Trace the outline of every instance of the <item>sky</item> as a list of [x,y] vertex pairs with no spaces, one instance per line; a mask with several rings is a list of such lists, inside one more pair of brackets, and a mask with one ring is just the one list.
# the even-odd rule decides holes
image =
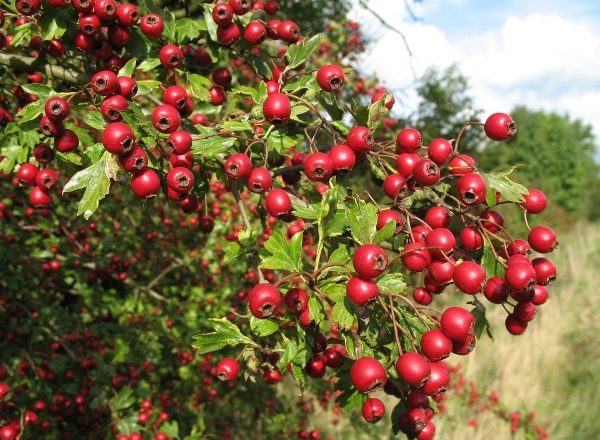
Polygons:
[[[567,113],[592,125],[600,145],[600,0],[424,0],[420,3],[408,0],[419,21],[412,20],[402,0],[370,0],[369,5],[391,25],[404,33],[414,56],[410,57],[404,47],[400,36],[382,26],[375,17],[356,3],[350,17],[361,23],[363,31],[373,43],[361,61],[360,69],[366,73],[376,73],[385,86],[393,92],[400,108],[412,109],[417,98],[411,90],[417,78],[430,66],[441,68],[457,63],[470,82],[472,95],[477,106],[487,115],[498,111],[508,112],[517,104],[524,104],[531,108]],[[600,150],[596,157],[600,162]]]

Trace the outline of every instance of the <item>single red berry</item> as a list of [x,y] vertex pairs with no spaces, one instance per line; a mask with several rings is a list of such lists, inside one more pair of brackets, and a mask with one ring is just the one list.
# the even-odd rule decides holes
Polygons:
[[97,94],[103,96],[108,96],[114,94],[117,90],[119,86],[117,75],[113,72],[109,70],[102,70],[93,75],[91,80],[93,92]]
[[521,302],[516,305],[513,312],[514,317],[518,320],[522,322],[529,322],[533,320],[536,314],[536,308],[534,304],[530,302]]
[[386,209],[378,212],[376,228],[379,230],[383,229],[388,223],[393,222],[396,224],[395,235],[400,234],[406,221],[399,212],[392,209]]
[[487,188],[485,181],[481,175],[474,173],[468,173],[470,174],[465,174],[460,177],[457,183],[457,188],[460,200],[467,205],[472,206],[478,205],[484,202],[486,196]]
[[338,66],[333,64],[329,64],[320,68],[317,73],[317,82],[322,89],[328,92],[335,91],[339,89],[343,86],[345,80],[345,76],[343,70]]
[[451,159],[448,166],[448,169],[451,174],[457,176],[471,173],[475,172],[475,168],[476,164],[475,160],[470,156],[466,154],[459,154]]
[[452,340],[464,340],[472,330],[475,323],[475,318],[470,312],[460,307],[450,307],[442,313],[440,320],[440,325],[441,329],[446,336]]
[[540,213],[544,211],[547,205],[547,200],[545,194],[541,190],[537,189],[529,189],[527,194],[524,196],[524,200],[521,205],[528,213],[535,214]]
[[38,167],[31,163],[23,163],[19,168],[17,172],[17,177],[19,181],[22,185],[28,185],[30,186],[35,185],[36,179],[37,174],[39,171]]
[[452,145],[448,140],[441,138],[434,138],[428,146],[428,157],[437,164],[440,165],[444,164],[450,157],[453,150]]
[[429,208],[424,217],[424,221],[433,229],[440,228],[447,228],[450,223],[450,213],[446,207],[442,206],[434,206]]
[[234,358],[223,358],[217,363],[216,368],[216,375],[220,381],[229,383],[234,382],[239,375],[240,371],[240,366],[238,361]]
[[164,28],[164,22],[163,18],[159,15],[155,13],[151,13],[143,16],[141,20],[140,29],[143,34],[150,38],[158,38],[162,35]]
[[552,229],[545,226],[537,226],[532,228],[528,236],[528,242],[533,250],[542,253],[548,253],[554,250],[558,245],[557,237],[555,232]]
[[432,362],[429,364],[431,371],[431,375],[428,381],[423,385],[422,390],[427,396],[435,396],[442,395],[446,391],[450,378],[450,373],[448,368],[442,360],[438,362]]
[[435,283],[442,284],[442,285],[448,283],[452,281],[454,275],[455,267],[456,267],[454,262],[444,258],[439,258],[441,259],[436,259],[431,262],[428,268],[428,273]]
[[129,3],[122,3],[117,8],[117,19],[121,25],[126,26],[132,26],[138,23],[140,19],[139,9],[136,5]]
[[393,200],[402,199],[405,195],[408,188],[404,177],[397,173],[393,173],[388,175],[385,179],[383,183],[383,189],[387,196]]
[[183,54],[180,48],[176,45],[170,44],[166,44],[160,49],[159,54],[159,58],[162,65],[166,68],[172,69],[180,66],[183,60]]
[[260,167],[252,169],[248,177],[247,184],[248,189],[253,192],[258,193],[262,193],[270,189],[273,180],[270,171],[266,168]]
[[420,272],[427,268],[431,263],[431,256],[429,252],[426,248],[427,247],[425,243],[421,241],[416,241],[406,245],[403,250],[401,259],[404,266],[409,270],[413,272]]
[[316,378],[320,378],[324,376],[326,371],[326,364],[323,358],[320,354],[314,354],[308,362],[306,366],[306,371],[309,377]]
[[236,42],[240,40],[241,34],[240,29],[236,23],[230,23],[226,25],[218,26],[217,31],[217,37],[219,42],[224,45],[229,46]]
[[378,88],[373,95],[371,99],[371,104],[374,104],[382,99],[385,99],[384,107],[391,111],[395,103],[395,100],[392,94],[387,90],[383,88]]
[[189,169],[192,169],[194,162],[193,154],[190,151],[182,155],[170,154],[169,161],[172,167],[176,167],[180,166],[185,167]]
[[540,285],[536,285],[533,290],[534,294],[532,298],[531,297],[531,301],[534,305],[538,305],[538,306],[543,304],[547,301],[548,297],[548,291],[546,287]]
[[365,153],[370,152],[374,142],[373,136],[371,132],[367,127],[359,126],[354,126],[349,130],[346,140],[346,145],[350,148],[356,153]]
[[315,152],[307,155],[303,163],[306,176],[313,181],[320,181],[327,180],[333,172],[333,163],[331,157],[327,153]]
[[405,352],[404,354],[400,355],[395,364],[395,368],[400,378],[409,385],[417,388],[421,387],[430,377],[431,371],[428,360],[416,352]]
[[229,0],[229,4],[230,4],[233,10],[236,15],[243,15],[250,11],[251,7],[251,1],[249,0]]
[[178,129],[180,125],[181,121],[181,117],[179,113],[176,108],[170,105],[166,104],[161,104],[154,109],[152,116],[152,121],[155,128],[159,131],[163,133],[172,133]]
[[476,226],[467,226],[460,232],[460,239],[463,247],[467,250],[474,251],[480,249],[483,245],[483,237],[479,231]]
[[133,176],[131,182],[131,188],[137,198],[144,199],[148,199],[156,196],[160,188],[160,180],[156,172],[150,168],[146,168]]
[[245,27],[243,33],[243,37],[246,42],[251,45],[259,45],[267,38],[266,30],[265,26],[260,22],[256,21],[252,21]]
[[422,145],[422,138],[420,133],[417,129],[413,128],[405,128],[400,131],[397,136],[396,141],[396,152],[399,153],[405,152],[406,153],[413,153],[417,151]]
[[189,132],[182,130],[177,130],[169,135],[167,139],[167,144],[173,153],[179,155],[187,153],[191,149],[192,145],[192,138]]
[[484,228],[489,231],[495,233],[502,229],[504,224],[504,219],[501,214],[496,211],[492,210],[486,210],[480,214],[481,223]]
[[413,172],[413,177],[418,184],[424,186],[433,186],[439,181],[441,176],[439,167],[430,159],[422,159],[416,163]]
[[179,193],[188,193],[193,189],[194,185],[194,176],[191,170],[184,167],[175,167],[170,170],[167,174],[166,180],[167,184],[170,189]]
[[133,148],[127,153],[125,153],[119,156],[119,162],[121,166],[125,171],[130,172],[136,173],[140,172],[146,168],[148,164],[148,157],[145,151],[139,144],[135,144]]
[[511,288],[519,291],[532,289],[536,284],[536,273],[531,264],[521,263],[517,263],[513,264],[509,264],[506,269],[505,276],[506,281]]
[[412,177],[414,171],[415,165],[422,159],[415,153],[403,153],[405,152],[399,154],[396,160],[396,168],[401,175],[406,178]]
[[346,353],[335,347],[330,347],[325,350],[323,355],[325,360],[325,362],[328,367],[336,369],[341,367],[344,363],[346,358],[345,354]]
[[36,160],[41,164],[46,164],[50,162],[54,159],[54,151],[46,144],[42,143],[37,145],[34,149],[34,155]]
[[518,255],[522,255],[526,256],[531,253],[531,249],[528,242],[520,239],[513,240],[508,246],[508,256]]
[[275,314],[283,301],[283,299],[278,289],[274,285],[267,283],[262,283],[253,287],[248,294],[249,309],[254,316],[258,318],[267,318]]
[[526,330],[528,325],[527,322],[523,322],[517,319],[514,314],[509,314],[505,321],[505,326],[509,333],[516,335],[522,335]]
[[119,94],[117,94],[110,96],[106,97],[102,102],[100,106],[100,111],[106,120],[112,122],[119,122],[122,118],[120,113],[128,108],[128,102],[126,98]]
[[285,216],[291,212],[292,205],[291,200],[287,192],[282,189],[276,188],[269,192],[265,199],[265,207],[267,211],[271,216],[276,217]]
[[219,3],[213,7],[212,11],[212,15],[214,22],[218,25],[227,25],[231,23],[233,19],[233,15],[234,13],[233,9],[229,3]]
[[65,129],[54,138],[54,146],[57,151],[63,153],[67,153],[73,151],[78,147],[79,143],[79,139],[75,132],[69,129]]
[[376,423],[382,419],[385,415],[385,407],[382,401],[376,398],[369,398],[363,403],[361,411],[363,418],[369,423]]
[[426,305],[424,306],[431,304],[433,300],[432,294],[426,289],[422,287],[418,287],[414,289],[413,294],[413,298],[417,303],[421,305]]
[[375,282],[370,279],[359,276],[352,276],[346,285],[346,292],[349,299],[354,303],[361,307],[376,299],[379,294],[378,288]]
[[452,351],[452,341],[439,329],[432,329],[425,332],[422,336],[420,344],[423,353],[429,361],[437,361],[442,360],[448,357]]
[[44,108],[45,113],[47,117],[51,120],[55,122],[62,122],[69,114],[70,110],[70,106],[68,102],[64,98],[58,97],[50,97],[46,102]]
[[375,278],[382,274],[386,268],[388,263],[387,255],[381,247],[375,244],[364,244],[356,249],[353,258],[353,265],[356,272],[361,276],[367,278]]
[[263,114],[266,120],[274,125],[279,125],[287,123],[291,114],[291,103],[289,98],[286,94],[280,93],[273,93],[266,98],[263,104]]
[[80,16],[78,20],[78,28],[84,35],[89,36],[93,36],[99,32],[102,26],[102,24],[100,20],[95,14],[91,13],[87,13]]
[[130,31],[127,27],[115,22],[115,23],[111,24],[108,31],[109,40],[114,47],[121,47],[127,44],[131,40],[131,35]]
[[250,157],[243,153],[236,153],[226,159],[225,164],[225,172],[227,176],[230,180],[243,180],[247,179],[251,172],[252,166]]
[[434,257],[443,258],[443,256],[451,253],[456,245],[456,240],[453,233],[448,228],[435,228],[426,236],[425,243],[429,249],[430,254]]
[[115,0],[95,0],[93,10],[96,15],[104,22],[110,22],[116,18],[117,6]]
[[232,76],[230,72],[227,68],[216,68],[213,72],[211,76],[214,82],[219,85],[225,87],[229,86],[232,81]]
[[352,170],[354,168],[356,161],[356,156],[353,150],[346,145],[340,144],[332,147],[328,153],[333,165],[333,170],[337,172],[348,171]]
[[53,187],[58,183],[59,174],[58,171],[48,168],[43,168],[36,173],[35,180],[35,184],[42,189],[49,190]]
[[43,189],[37,186],[33,186],[30,191],[29,196],[29,202],[32,207],[37,208],[45,208],[51,205],[52,200],[50,194]]
[[553,263],[549,260],[543,257],[539,257],[532,260],[532,265],[536,275],[537,284],[544,286],[552,283],[556,278],[556,268]]
[[106,150],[113,154],[119,155],[125,153],[126,153],[132,149],[135,143],[135,136],[132,129],[125,123],[121,122],[113,122],[106,126],[102,134],[102,142]]
[[513,137],[516,133],[517,128],[515,123],[509,115],[502,113],[494,113],[487,118],[484,127],[484,131],[489,138],[495,141],[505,141]]
[[138,90],[136,81],[129,77],[123,76],[119,76],[118,79],[119,86],[118,89],[118,93],[124,97],[124,98],[129,99],[136,95]]
[[478,264],[473,261],[466,260],[459,264],[454,270],[453,279],[458,289],[467,294],[473,295],[481,291],[486,280],[486,274],[484,269]]
[[275,384],[280,382],[282,377],[281,372],[277,369],[266,369],[263,374],[263,378],[267,384]]
[[370,392],[375,391],[382,387],[387,381],[387,374],[385,369],[381,363],[372,357],[365,356],[356,360],[353,364],[350,370],[350,380],[355,389],[361,392]]
[[508,298],[510,290],[509,286],[503,278],[495,276],[487,280],[486,284],[483,291],[485,297],[491,302],[495,304],[501,304],[505,302]]
[[277,33],[279,38],[288,43],[296,43],[300,37],[300,30],[297,24],[290,20],[285,20],[280,23],[277,27]]
[[294,314],[299,314],[306,310],[308,306],[308,297],[305,290],[298,288],[291,288],[286,294],[284,300],[285,303],[290,312]]

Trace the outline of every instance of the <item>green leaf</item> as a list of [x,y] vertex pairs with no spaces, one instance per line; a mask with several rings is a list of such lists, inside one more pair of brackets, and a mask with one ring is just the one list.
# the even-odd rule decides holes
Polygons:
[[215,42],[218,41],[217,34],[218,25],[215,22],[212,16],[212,10],[214,6],[210,4],[204,4],[204,21],[206,24],[209,35],[211,40]]
[[323,37],[322,34],[318,34],[299,44],[295,44],[289,45],[285,55],[286,60],[288,61],[286,70],[292,70],[304,63],[319,45]]
[[302,243],[303,231],[299,232],[294,235],[289,242],[284,235],[282,231],[276,230],[264,244],[264,250],[261,251],[261,268],[285,270],[297,272],[302,271]]
[[343,136],[347,136],[348,132],[349,134],[349,129],[346,124],[342,121],[332,121],[330,124],[335,127],[338,132]]
[[156,80],[140,80],[142,81],[137,81],[137,86],[138,88],[137,95],[146,95],[157,89],[158,89],[161,84],[161,82]]
[[494,339],[491,330],[489,322],[486,316],[486,309],[484,305],[476,299],[475,304],[475,308],[470,313],[475,317],[475,321],[474,332],[478,340],[480,337],[485,329],[489,338],[493,340]]
[[176,420],[171,420],[171,421],[164,423],[160,426],[159,431],[164,432],[168,437],[173,438],[178,438],[179,434],[179,430],[178,423]]
[[42,39],[46,41],[62,37],[66,30],[66,22],[59,13],[55,14],[43,14],[38,22],[42,30],[41,35]]
[[76,173],[63,188],[63,192],[70,192],[76,190],[85,188],[84,194],[78,205],[77,215],[83,215],[87,220],[98,207],[101,200],[108,194],[110,185],[110,180],[108,176],[111,166],[109,161],[112,160],[110,153],[105,152],[99,161],[87,168]]
[[344,117],[344,112],[338,105],[334,98],[329,94],[323,91],[319,91],[316,96],[318,101],[325,110],[326,110],[333,120],[340,120]]
[[329,258],[329,263],[340,263],[347,264],[350,260],[350,258],[347,246],[342,244],[332,253],[331,254]]
[[236,141],[234,138],[228,138],[220,136],[214,136],[206,139],[194,140],[192,144],[192,152],[195,157],[206,158],[211,158],[219,154],[229,151]]
[[361,105],[353,99],[351,105],[350,111],[356,121],[357,125],[366,126],[369,120],[369,107]]
[[190,40],[194,40],[200,36],[201,31],[207,30],[206,23],[203,21],[197,19],[185,18],[179,18],[175,23],[175,34],[177,42],[180,44],[185,41],[186,38]]
[[252,132],[254,131],[251,124],[248,122],[244,121],[228,120],[230,121],[225,121],[222,126],[223,129],[227,131],[233,132],[246,131]]
[[[484,179],[488,188],[492,188],[496,191],[500,193],[505,200],[512,202],[520,203],[524,201],[524,195],[528,194],[528,189],[524,186],[511,180],[508,176],[513,172],[517,165],[506,171],[500,172],[480,173]],[[494,205],[495,203],[495,194],[494,196]]]
[[227,264],[231,263],[234,260],[242,253],[242,249],[238,243],[236,242],[230,242],[227,246],[225,252],[224,259],[224,263]]
[[233,323],[224,318],[218,319],[210,318],[207,323],[212,327],[214,331],[209,333],[198,334],[193,336],[195,342],[191,345],[197,349],[197,354],[203,354],[219,350],[227,346],[235,346],[242,344],[255,346],[256,344],[250,339],[242,334],[239,328]]
[[[255,88],[247,86],[241,86],[239,87],[234,88],[229,92],[233,95],[238,95],[247,96],[251,98],[254,102],[258,104],[262,104],[262,102],[259,102],[259,93]],[[261,82],[262,85],[265,82]]]
[[272,72],[267,59],[262,55],[257,56],[251,55],[246,55],[246,61],[251,69],[259,76],[264,79],[272,79]]
[[332,282],[321,286],[321,291],[331,300],[336,304],[341,302],[343,303],[347,297],[345,285],[343,284]]
[[39,116],[44,112],[44,101],[42,97],[36,101],[30,103],[25,106],[21,109],[17,115],[18,121],[21,123],[30,121],[35,119]]
[[126,386],[120,390],[119,394],[112,399],[110,403],[110,406],[113,411],[116,412],[126,409],[133,405],[136,401],[132,387]]
[[157,58],[147,58],[139,64],[138,69],[139,70],[146,72],[154,70],[157,67],[161,64],[160,60]]
[[6,174],[10,173],[13,169],[16,163],[22,163],[26,161],[28,153],[28,148],[24,148],[18,145],[13,144],[0,149],[0,155],[4,157],[0,162],[0,171]]
[[135,71],[137,60],[133,58],[127,62],[119,71],[117,75],[120,76],[124,76],[131,77]]
[[210,94],[208,88],[212,86],[212,82],[206,77],[198,74],[189,74],[188,79],[190,86],[190,91],[194,97],[204,101],[210,101]]
[[393,237],[397,229],[397,225],[395,221],[391,221],[386,223],[384,227],[376,232],[374,236],[373,242],[378,244],[387,240]]
[[344,301],[338,302],[334,305],[332,312],[332,317],[333,321],[338,323],[341,327],[345,329],[349,329],[353,326],[355,321],[355,317],[352,309],[352,305],[349,299],[345,297]]
[[10,43],[10,47],[17,47],[28,43],[31,38],[33,22],[27,22],[15,28],[15,32],[13,38]]
[[291,112],[290,119],[300,122],[305,122],[299,116],[307,113],[310,112],[310,108],[305,105],[301,103],[297,103],[292,106]]
[[504,267],[497,260],[488,241],[484,239],[483,246],[483,252],[481,260],[481,265],[484,269],[488,278],[495,276],[504,277]]
[[100,112],[96,110],[92,110],[85,115],[84,119],[84,123],[91,127],[99,130],[103,130],[107,123],[105,121],[103,117]]
[[286,151],[291,147],[299,144],[302,140],[302,135],[295,133],[290,133],[288,127],[282,127],[280,128],[276,128],[270,131],[266,138],[267,144],[270,149],[280,154]]
[[389,110],[383,104],[392,97],[388,92],[385,92],[382,98],[373,103],[369,106],[368,115],[368,128],[373,129],[375,126],[376,121],[378,121],[382,115],[389,113]]
[[407,286],[404,280],[404,277],[402,273],[387,273],[378,279],[377,284],[378,288],[381,293],[395,294],[404,293],[406,290]]
[[356,390],[352,388],[344,392],[335,400],[344,410],[349,411],[353,409],[361,408],[363,404],[366,399],[366,394],[361,393]]
[[361,200],[357,200],[356,205],[346,211],[346,216],[352,235],[357,242],[361,244],[372,243],[376,233],[377,213],[377,209],[374,205]]
[[299,76],[292,79],[284,86],[282,90],[287,93],[294,94],[302,90],[309,89],[313,88],[316,84],[314,76],[309,74]]
[[270,319],[259,319],[253,316],[250,320],[250,327],[253,333],[258,336],[263,337],[271,335],[279,330],[279,325],[274,321]]
[[310,319],[314,321],[317,325],[326,318],[326,316],[323,303],[321,301],[315,294],[309,298],[308,304]]

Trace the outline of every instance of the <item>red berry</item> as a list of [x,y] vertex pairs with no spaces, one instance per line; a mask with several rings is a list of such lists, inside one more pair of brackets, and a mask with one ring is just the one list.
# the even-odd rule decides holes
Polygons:
[[338,172],[343,171],[349,171],[354,168],[356,162],[356,158],[355,154],[353,150],[347,146],[343,144],[339,144],[332,147],[328,153],[331,159],[334,171]]
[[506,329],[513,335],[522,335],[526,330],[528,325],[527,322],[523,322],[518,320],[513,314],[509,314],[506,319],[505,322]]
[[233,19],[233,15],[234,13],[233,9],[229,3],[219,3],[213,7],[212,15],[214,22],[218,25],[227,25],[231,23]]
[[292,206],[291,200],[287,192],[282,189],[276,188],[269,192],[265,199],[265,207],[267,211],[271,216],[276,217],[284,216],[290,213]]
[[126,153],[132,149],[135,143],[135,136],[132,129],[126,124],[122,122],[115,122],[107,125],[102,134],[102,142],[106,150],[113,154],[119,155],[125,153]]
[[75,132],[69,129],[66,129],[57,135],[54,140],[54,146],[57,151],[62,153],[66,153],[70,152],[74,150],[78,147],[79,143],[79,139]]
[[375,278],[382,274],[385,269],[386,269],[388,261],[386,253],[380,246],[373,244],[364,244],[356,249],[353,258],[353,263],[355,271],[361,276],[367,278]]
[[333,163],[331,158],[328,154],[320,152],[307,154],[303,163],[306,176],[313,181],[320,181],[327,180],[333,172]]
[[339,89],[343,86],[345,80],[345,76],[343,70],[338,66],[333,64],[329,64],[320,68],[317,73],[317,82],[322,89],[328,92],[335,91]]
[[118,90],[119,86],[119,82],[116,74],[109,70],[102,70],[93,75],[91,80],[93,92],[97,94],[103,96],[108,96],[114,94]]
[[54,151],[46,144],[38,144],[34,149],[34,155],[36,160],[41,164],[46,164],[50,162],[54,159]]
[[29,194],[29,201],[30,205],[36,208],[45,208],[51,205],[52,200],[50,194],[45,191],[41,188],[37,186],[33,186]]
[[153,169],[147,168],[137,174],[135,174],[131,181],[131,188],[137,198],[144,199],[148,199],[156,196],[160,188],[160,180],[156,172]]
[[407,190],[406,179],[397,173],[393,173],[388,175],[385,179],[383,183],[383,187],[384,191],[388,197],[394,200],[398,199],[402,199],[405,195]]
[[495,211],[491,210],[487,210],[480,214],[481,223],[484,228],[489,231],[495,233],[502,229],[504,224],[504,220],[501,214]]
[[353,126],[350,130],[347,136],[346,141],[346,145],[350,148],[356,153],[366,153],[370,151],[373,145],[374,140],[371,131],[367,127],[359,126]]
[[229,157],[225,162],[225,172],[227,176],[230,180],[243,180],[247,179],[251,172],[252,166],[250,157],[243,153],[236,153]]
[[189,192],[193,189],[194,183],[194,176],[191,170],[184,167],[176,167],[171,169],[168,173],[166,178],[167,184],[170,189],[179,193],[185,193]]
[[192,145],[192,138],[189,132],[182,130],[177,130],[169,135],[167,139],[167,144],[173,153],[179,155],[187,153],[191,149]]
[[483,291],[485,297],[491,302],[495,304],[500,304],[504,303],[507,299],[509,295],[510,289],[508,285],[504,279],[500,277],[494,276],[487,280],[486,284]]
[[452,351],[452,341],[439,329],[431,329],[423,334],[420,343],[422,351],[429,361],[437,361],[442,360],[448,357]]
[[138,23],[140,19],[139,9],[136,5],[129,3],[123,3],[117,7],[117,19],[121,25],[126,26],[132,26]]
[[230,383],[235,381],[238,376],[240,372],[240,366],[237,360],[233,358],[223,358],[217,363],[216,368],[216,375],[220,381]]
[[472,330],[475,323],[475,318],[470,312],[460,307],[450,307],[442,313],[440,320],[440,325],[441,329],[446,336],[452,340],[464,340]]
[[297,42],[300,36],[300,30],[297,24],[290,20],[285,20],[280,23],[277,27],[277,33],[279,38],[288,43],[293,43]]
[[363,418],[369,423],[376,423],[384,417],[385,413],[385,407],[382,401],[376,398],[369,398],[363,403],[361,411]]
[[456,245],[456,240],[453,233],[449,229],[443,228],[438,228],[433,230],[426,236],[425,243],[429,249],[430,254],[434,257],[442,258],[443,256],[451,253]]
[[137,173],[143,170],[147,167],[148,163],[148,157],[144,149],[140,145],[136,144],[130,151],[119,156],[119,162],[121,166],[125,171],[130,172]]
[[519,255],[523,255],[525,256],[531,254],[531,249],[528,242],[520,239],[516,239],[508,245],[508,256]]
[[519,291],[528,290],[534,287],[536,283],[536,273],[531,264],[525,263],[515,263],[513,264],[509,264],[506,270],[505,277],[508,284],[512,289]]
[[229,0],[229,4],[230,4],[233,10],[236,15],[243,15],[250,11],[251,7],[251,1],[249,0]]
[[423,186],[433,186],[439,181],[441,176],[439,167],[430,159],[422,159],[416,163],[413,172],[413,177],[417,183]]
[[232,76],[229,70],[225,68],[218,68],[213,71],[211,76],[214,82],[222,87],[226,87],[230,85],[232,81]]
[[209,88],[210,99],[210,103],[215,106],[221,105],[225,102],[226,98],[225,89],[221,86],[214,86]]
[[41,0],[18,0],[15,2],[15,6],[18,13],[25,16],[30,16],[36,14],[40,10],[41,6]]
[[64,99],[60,97],[50,97],[46,102],[44,108],[45,113],[48,118],[54,122],[61,122],[69,115],[70,107],[69,103]]
[[541,190],[537,189],[529,189],[528,194],[524,195],[524,200],[520,205],[529,213],[536,214],[544,211],[547,205],[547,200],[545,194]]
[[453,150],[452,145],[448,140],[441,138],[434,138],[428,146],[428,157],[438,165],[444,164],[449,158]]
[[448,210],[443,206],[434,206],[429,208],[425,215],[424,220],[432,229],[441,228],[447,228],[450,223],[450,214]]
[[481,291],[485,282],[486,278],[485,270],[478,264],[473,261],[466,260],[459,264],[454,270],[453,279],[458,289],[467,294],[473,295]]
[[408,178],[412,176],[416,163],[421,160],[417,154],[413,153],[400,153],[397,158],[396,163],[396,168],[403,177]]
[[376,299],[379,293],[376,283],[370,279],[365,278],[358,276],[351,277],[346,285],[346,293],[351,301],[361,307]]
[[426,244],[421,241],[416,241],[416,242],[408,244],[403,248],[401,260],[404,266],[409,270],[413,272],[420,272],[427,268],[431,263],[431,256],[429,252],[426,248]]
[[115,0],[95,0],[93,10],[96,15],[104,22],[110,22],[116,18],[117,6]]
[[266,30],[265,26],[260,22],[256,21],[252,21],[245,27],[243,33],[243,37],[246,42],[251,45],[259,45],[267,38]]
[[228,23],[230,24],[219,26],[217,29],[217,35],[218,41],[222,44],[227,46],[231,45],[239,40],[241,36],[241,32],[239,27],[234,23]]
[[58,181],[59,175],[58,171],[49,168],[45,168],[38,171],[36,175],[35,180],[35,184],[42,189],[49,190],[56,185]]
[[377,218],[377,222],[376,226],[377,230],[383,229],[389,222],[394,222],[396,225],[395,235],[399,234],[402,230],[405,220],[399,212],[392,209],[386,209],[378,212]]
[[326,364],[322,356],[318,354],[314,354],[308,362],[306,366],[307,375],[313,378],[320,378],[324,376],[326,369]]
[[420,133],[417,129],[413,128],[405,128],[400,131],[397,136],[396,141],[396,152],[399,153],[405,152],[406,153],[413,153],[419,149],[422,145],[422,138]]
[[283,299],[278,289],[274,285],[266,283],[262,283],[253,287],[248,294],[249,309],[254,316],[258,318],[267,318],[275,314],[283,301]]
[[444,284],[448,283],[452,281],[455,269],[455,263],[443,258],[437,260],[433,260],[429,266],[428,272],[433,281],[439,284]]
[[284,300],[286,305],[290,312],[295,314],[299,314],[306,310],[308,306],[308,297],[306,293],[303,289],[297,288],[291,288],[286,294]]
[[545,303],[547,301],[548,297],[548,292],[545,286],[537,285],[533,288],[534,294],[532,298],[531,297],[531,302],[535,305],[541,305]]
[[267,121],[275,125],[287,123],[291,114],[291,103],[289,98],[286,94],[280,93],[273,93],[266,98],[263,104],[263,115]]
[[430,377],[431,371],[428,360],[416,352],[406,352],[399,357],[396,362],[395,365],[396,370],[400,378],[409,385],[417,388],[421,387]]
[[515,135],[517,128],[513,120],[509,115],[502,113],[494,113],[487,118],[484,127],[484,131],[489,138],[495,141],[505,141],[511,138]]
[[137,94],[137,84],[135,80],[129,77],[123,76],[119,76],[118,79],[119,86],[118,89],[118,93],[128,100]]
[[419,304],[424,305],[428,305],[432,303],[433,299],[432,295],[427,289],[420,287],[418,287],[414,289],[413,294],[413,299]]
[[[543,257],[539,257],[532,260],[532,265],[536,275],[537,284],[544,286],[550,284],[555,280],[556,276],[556,268],[553,263],[549,260]],[[37,177],[36,180],[37,183]]]
[[530,302],[521,302],[515,306],[513,313],[514,317],[518,320],[522,322],[529,322],[533,320],[536,314],[536,309],[534,304]]
[[392,94],[387,90],[383,88],[378,88],[371,98],[371,104],[374,104],[379,101],[383,98],[385,99],[384,106],[386,108],[390,111],[395,103],[395,100]]
[[180,66],[183,60],[183,54],[180,48],[176,45],[170,44],[166,44],[160,49],[159,54],[159,58],[162,65],[166,68],[171,69],[176,68]]
[[385,369],[381,363],[372,357],[365,356],[356,360],[350,369],[350,380],[355,389],[361,392],[370,392],[375,391],[382,387],[387,381],[387,374]]
[[39,170],[34,164],[28,163],[23,163],[19,168],[17,172],[17,177],[19,181],[22,185],[34,185],[36,180],[36,176]]
[[441,395],[445,392],[449,382],[450,376],[449,369],[443,361],[433,362],[429,364],[431,371],[431,375],[428,381],[423,385],[422,390],[427,396],[436,396]]
[[280,382],[282,376],[280,371],[277,369],[266,369],[264,372],[263,377],[266,383],[269,384],[275,384]]
[[487,190],[487,186],[483,178],[479,174],[473,173],[465,174],[460,177],[457,183],[457,188],[460,200],[467,205],[473,206],[483,203],[485,199]]
[[528,236],[528,242],[533,250],[542,253],[548,253],[554,250],[558,245],[556,234],[552,229],[545,226],[537,226],[532,228]]
[[483,245],[483,237],[479,231],[476,226],[467,226],[461,231],[460,238],[463,247],[467,250],[474,251],[480,249]]
[[253,168],[248,177],[247,184],[248,189],[253,192],[258,193],[262,193],[270,189],[272,182],[272,176],[269,170],[265,168],[261,167]]
[[463,175],[475,172],[475,160],[470,156],[466,154],[459,154],[451,159],[448,166],[448,169],[451,174],[456,176],[459,175]]
[[100,106],[100,110],[102,114],[105,119],[111,122],[117,122],[122,119],[121,114],[122,111],[126,110],[128,106],[128,102],[126,98],[119,94],[115,94],[104,99]]
[[179,113],[176,108],[167,104],[163,104],[156,107],[152,115],[152,120],[154,127],[158,130],[163,133],[172,133],[178,129],[180,125],[181,121],[181,117]]

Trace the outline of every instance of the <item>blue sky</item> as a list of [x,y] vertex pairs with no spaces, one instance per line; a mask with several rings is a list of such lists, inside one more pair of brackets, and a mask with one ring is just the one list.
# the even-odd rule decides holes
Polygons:
[[[419,75],[429,66],[444,67],[456,62],[469,79],[476,104],[486,112],[509,111],[516,104],[525,104],[532,108],[567,113],[592,125],[600,145],[600,0],[506,0],[502,1],[468,0],[425,0],[421,3],[412,2],[415,13],[423,19],[417,22],[411,20],[401,0],[370,0],[370,6],[405,35],[414,54],[412,58],[404,50],[399,36],[381,26],[374,17],[357,6],[352,14],[363,26],[364,32],[375,42],[363,60],[361,69],[367,72],[376,73],[386,86],[397,93],[397,105],[410,109],[415,97],[412,88],[415,78],[412,69]],[[596,156],[600,162],[600,150]]]

